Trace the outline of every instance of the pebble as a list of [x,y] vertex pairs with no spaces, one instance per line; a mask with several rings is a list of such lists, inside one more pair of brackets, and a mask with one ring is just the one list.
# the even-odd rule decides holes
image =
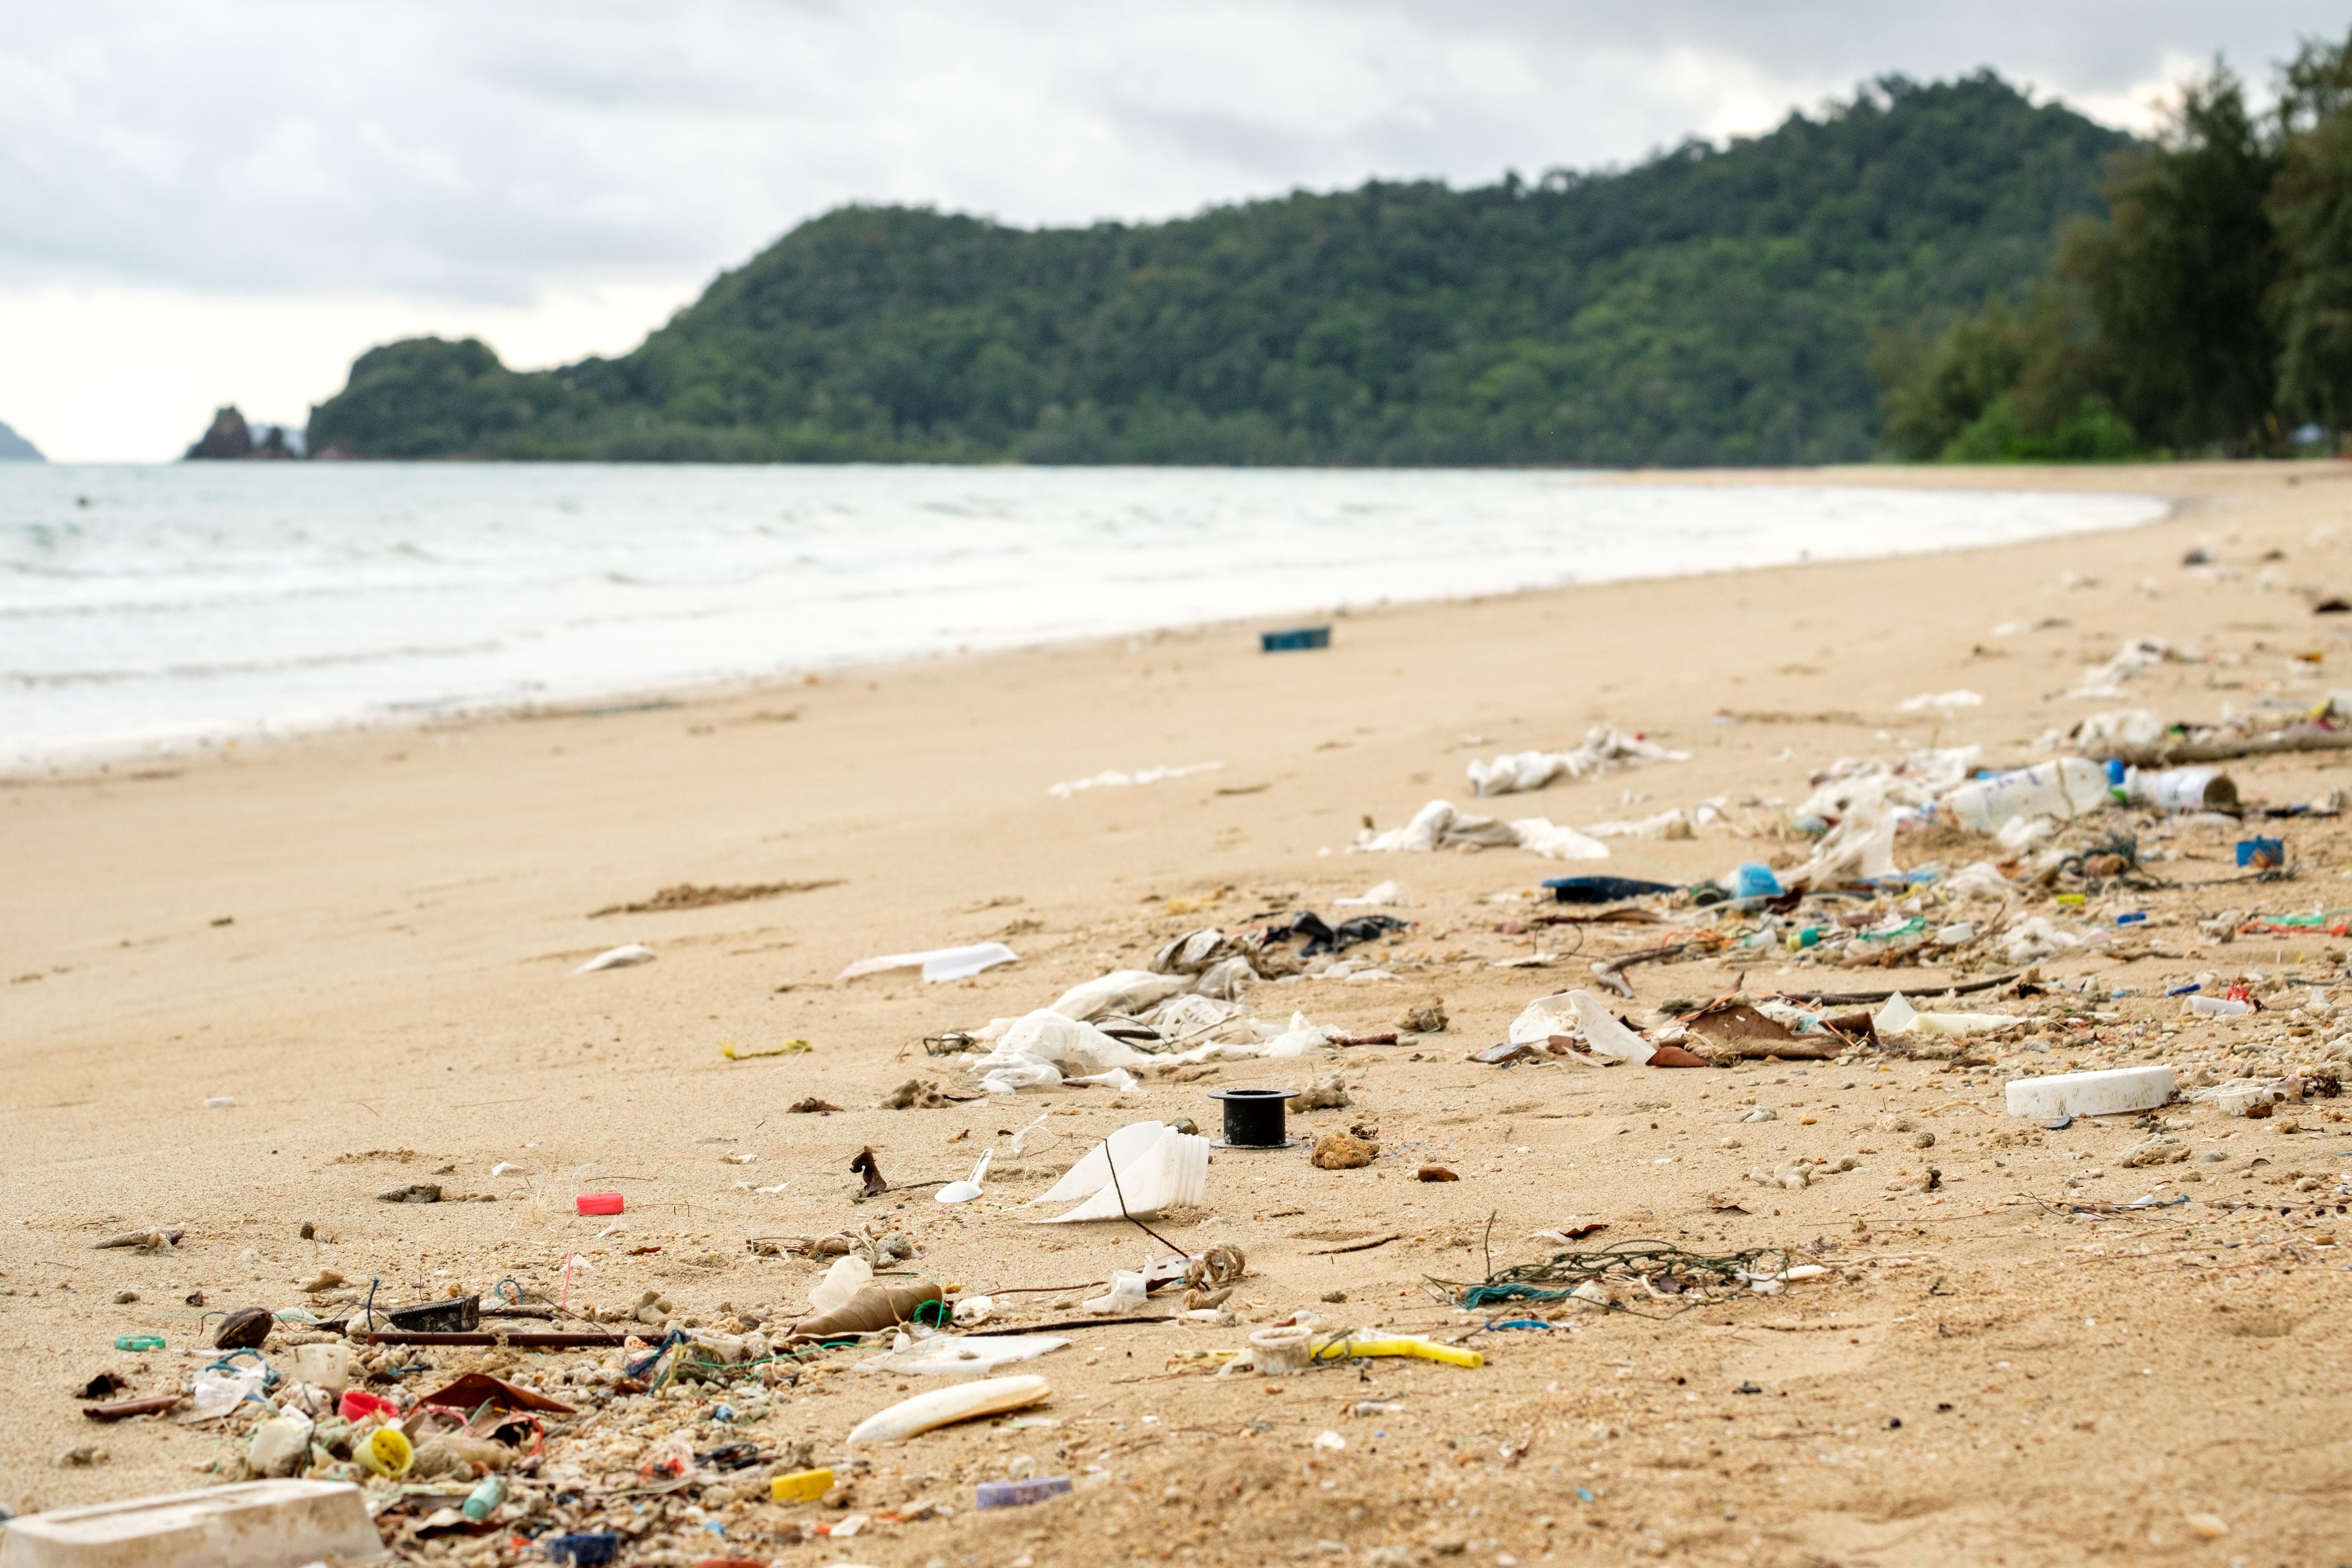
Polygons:
[[1758,1107],[1751,1110],[1741,1118],[1742,1122],[1751,1123],[1764,1122],[1777,1120],[1777,1112],[1770,1108]]
[[1332,1170],[1354,1169],[1370,1165],[1379,1153],[1378,1145],[1346,1133],[1324,1133],[1316,1142],[1311,1158],[1312,1164],[1318,1169]]
[[125,1289],[112,1292],[111,1302],[115,1305],[127,1305],[139,1301],[140,1296],[136,1290]]

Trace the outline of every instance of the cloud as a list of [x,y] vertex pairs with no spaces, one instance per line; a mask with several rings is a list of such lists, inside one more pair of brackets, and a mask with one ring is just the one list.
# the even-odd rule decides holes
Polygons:
[[[71,7],[0,1],[0,321],[38,321],[57,353],[213,365],[217,390],[135,428],[114,401],[60,402],[68,365],[20,347],[0,361],[0,415],[64,453],[163,456],[191,438],[217,397],[253,395],[281,417],[333,390],[351,357],[378,333],[478,326],[526,363],[624,346],[708,280],[803,218],[848,200],[924,202],[1025,224],[1160,217],[1247,195],[1349,185],[1372,174],[1482,184],[1505,171],[1624,164],[1685,136],[1754,133],[1884,72],[1944,78],[1985,65],[2139,129],[2168,81],[2221,48],[2252,72],[2342,20],[2312,0],[2258,7],[2000,0],[1963,8],[1678,0],[1623,5],[1303,0],[1181,6],[686,0],[668,5],[377,0],[364,6],[266,0],[228,10],[187,0],[88,0]],[[239,345],[281,342],[280,318],[319,336],[299,353]],[[143,342],[108,323],[136,319]]]

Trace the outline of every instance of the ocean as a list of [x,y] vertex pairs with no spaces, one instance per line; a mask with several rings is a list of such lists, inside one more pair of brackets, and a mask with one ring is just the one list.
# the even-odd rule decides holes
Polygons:
[[2163,501],[2127,496],[1785,486],[1642,486],[1571,472],[982,468],[194,464],[145,467],[0,463],[0,769],[15,773],[305,731],[668,690],[701,682],[794,675],[852,664],[1233,620],[1269,627],[1339,608],[1769,564],[1952,549],[2134,525],[2162,514]]

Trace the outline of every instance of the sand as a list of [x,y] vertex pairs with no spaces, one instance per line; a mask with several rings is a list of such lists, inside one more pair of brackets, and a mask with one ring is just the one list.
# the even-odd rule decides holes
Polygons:
[[[1540,877],[1586,869],[1684,882],[1800,850],[1761,803],[1685,842],[1619,840],[1606,866],[1560,866],[1521,853],[1347,856],[1355,831],[1466,792],[1469,757],[1570,742],[1606,721],[1694,752],[1690,760],[1493,804],[1577,826],[1713,797],[1793,804],[1832,760],[1969,741],[1997,764],[2100,705],[2058,699],[2078,672],[2145,632],[2233,658],[2164,666],[2135,699],[2176,718],[2327,690],[2346,641],[2298,591],[2352,589],[2344,471],[2306,465],[1783,475],[1787,481],[2135,489],[2179,503],[2146,529],[1983,552],[1690,577],[1347,615],[1328,651],[1265,657],[1236,626],[882,668],[803,686],[692,693],[585,711],[347,733],[0,788],[7,900],[0,1032],[9,1225],[0,1235],[0,1501],[19,1511],[198,1486],[242,1452],[230,1437],[169,1421],[88,1424],[73,1391],[104,1368],[152,1393],[187,1373],[205,1310],[294,1304],[321,1267],[402,1302],[502,1279],[552,1291],[576,1249],[573,1302],[625,1308],[654,1289],[699,1320],[795,1312],[823,1265],[751,1254],[744,1238],[887,1224],[916,1240],[916,1268],[971,1290],[1036,1287],[1034,1314],[1158,1250],[1129,1226],[1027,1227],[1015,1209],[1097,1137],[1141,1116],[1214,1118],[1207,1089],[1344,1071],[1355,1104],[1300,1117],[1309,1131],[1377,1127],[1383,1157],[1367,1171],[1318,1172],[1303,1152],[1218,1155],[1205,1206],[1156,1226],[1181,1246],[1244,1248],[1240,1324],[1091,1327],[1044,1362],[1056,1427],[960,1427],[877,1453],[844,1502],[875,1514],[917,1496],[958,1510],[832,1542],[776,1544],[839,1509],[706,1501],[730,1545],[672,1508],[635,1559],[1044,1565],[1125,1560],[1833,1563],[2313,1562],[2341,1550],[2346,1276],[2318,1204],[2341,1182],[2334,1101],[2261,1123],[2195,1110],[2180,1135],[2222,1158],[2147,1173],[2115,1163],[2145,1132],[2125,1125],[2043,1133],[2000,1115],[1997,1072],[1771,1063],[1728,1071],[1483,1068],[1462,1058],[1622,937],[1546,970],[1488,967],[1551,938],[1502,931]],[[1352,1031],[1392,1030],[1407,1005],[1442,997],[1450,1031],[1318,1064],[1229,1064],[1212,1079],[898,1112],[868,1108],[909,1075],[965,1088],[920,1042],[1029,1009],[1195,925],[1330,903],[1390,877],[1412,889],[1413,930],[1380,951],[1399,981],[1299,983],[1254,998]],[[1530,1232],[1590,1220],[1701,1249],[1815,1244],[1831,1274],[1779,1294],[1662,1319],[1573,1311],[1558,1329],[1482,1333],[1482,1370],[1386,1363],[1292,1380],[1208,1379],[1171,1355],[1226,1347],[1290,1310],[1454,1336],[1477,1325],[1423,1289],[1551,1250]],[[2336,974],[2340,940],[2200,945],[2177,921],[2171,957],[2057,959],[2042,972],[2147,993],[2195,972]],[[829,1455],[898,1385],[849,1372],[814,1376],[740,1436]],[[2038,1061],[2104,1066],[2118,1036],[2146,1061],[2229,1039],[2223,1024],[2149,1037],[2179,1005],[2141,994]],[[992,939],[1021,961],[951,984],[832,978],[860,957]],[[1635,970],[1637,1023],[1659,1002],[1811,978],[1766,956]],[[846,1161],[869,1145],[894,1183],[957,1178],[992,1140],[1001,1151],[986,1199],[949,1211],[920,1192],[857,1205]],[[974,1516],[971,1488],[1019,1456],[1101,1483],[1040,1508]],[[2335,823],[2290,825],[2303,877],[2260,907],[2328,907],[2351,860]],[[2346,781],[2326,756],[2237,767],[2248,793],[2297,802]],[[1055,798],[1048,785],[1115,769],[1213,763],[1215,772]],[[2086,1222],[2048,1205],[2158,1191],[2195,1203]],[[1806,1152],[1860,1165],[1797,1191],[1745,1179]],[[2183,832],[2174,876],[2225,874],[2228,829]],[[89,1251],[96,1237],[154,1224],[186,1227],[167,1253]],[[2149,896],[2160,916],[2256,906],[2234,889]],[[1967,687],[1987,700],[1942,719],[1897,712],[1903,698]],[[624,1230],[568,1214],[574,1191],[625,1190]],[[372,1194],[415,1180],[495,1201],[390,1205]],[[574,976],[587,956],[633,941],[656,963]],[[1003,1135],[1049,1110],[1047,1147],[1008,1160]],[[505,1357],[520,1377],[599,1359]],[[2181,570],[2200,541],[2234,578]],[[1933,1158],[1940,1192],[1892,1194]],[[167,1352],[119,1354],[114,1336],[145,1331]],[[808,1095],[850,1108],[837,1116],[787,1114]],[[798,1037],[809,1053],[728,1061]],[[1930,1156],[1887,1118],[1937,1131]],[[1996,638],[1999,622],[2068,623]]]

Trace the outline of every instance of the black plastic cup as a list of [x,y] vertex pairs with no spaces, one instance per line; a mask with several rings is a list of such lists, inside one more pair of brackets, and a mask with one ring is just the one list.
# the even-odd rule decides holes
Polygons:
[[1223,1101],[1223,1145],[1243,1148],[1278,1148],[1286,1145],[1286,1101],[1301,1091],[1270,1088],[1238,1088],[1209,1091],[1210,1097]]

